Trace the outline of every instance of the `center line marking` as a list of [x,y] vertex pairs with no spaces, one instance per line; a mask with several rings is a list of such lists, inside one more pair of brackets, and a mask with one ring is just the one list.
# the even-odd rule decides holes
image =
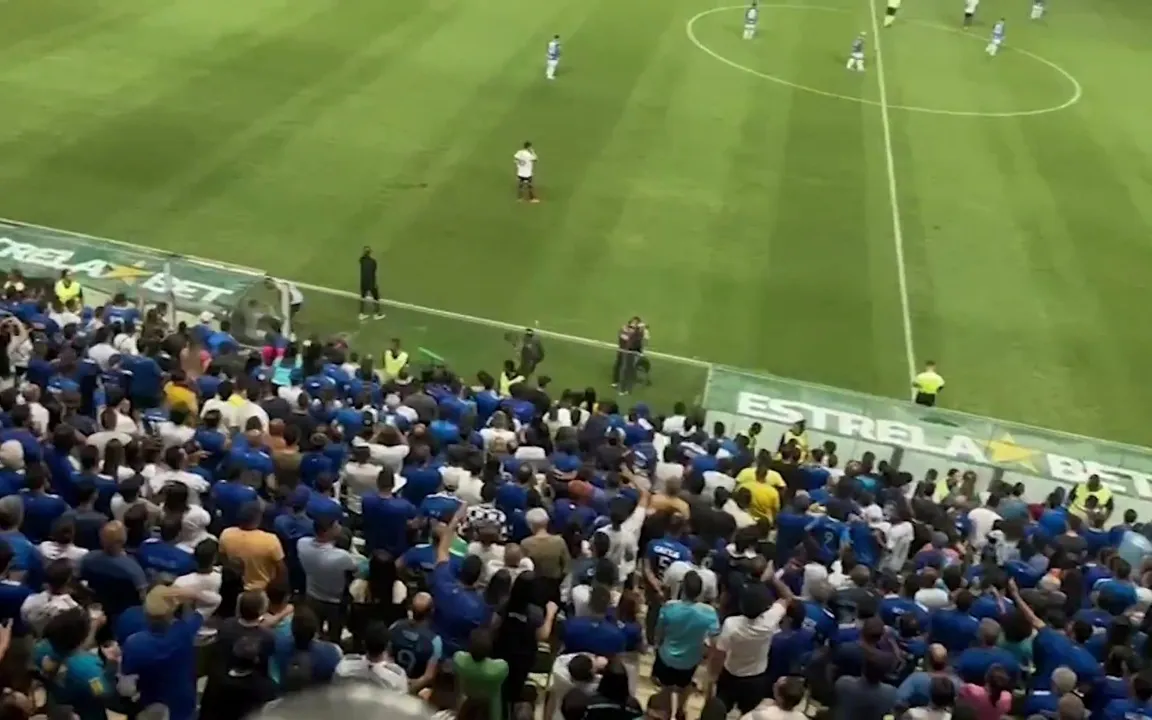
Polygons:
[[904,339],[909,384],[916,373],[916,358],[914,349],[907,276],[904,255],[903,233],[899,206],[888,99],[886,85],[880,36],[881,30],[876,11],[875,0],[868,0],[874,39],[876,70],[878,80],[879,102],[884,140],[888,186],[896,258],[898,282],[902,313]]

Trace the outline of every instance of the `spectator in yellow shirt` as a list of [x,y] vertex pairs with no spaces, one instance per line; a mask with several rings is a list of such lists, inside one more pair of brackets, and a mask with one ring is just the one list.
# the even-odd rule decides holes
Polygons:
[[194,417],[198,416],[198,401],[196,392],[188,387],[185,374],[181,370],[177,370],[172,373],[170,381],[164,387],[164,392],[166,403],[170,409],[182,409]]
[[756,467],[743,470],[737,477],[737,488],[747,488],[751,496],[751,502],[747,510],[755,520],[774,520],[780,509],[781,502],[779,489],[785,486],[783,479],[778,472],[772,470],[770,466],[771,460],[767,453],[763,452],[758,456]]

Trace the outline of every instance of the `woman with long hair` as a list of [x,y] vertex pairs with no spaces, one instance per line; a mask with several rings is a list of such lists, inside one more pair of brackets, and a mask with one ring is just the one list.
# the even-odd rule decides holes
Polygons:
[[978,720],[999,720],[1011,711],[1014,684],[1010,675],[1003,666],[993,665],[986,674],[983,686],[969,683],[962,686],[959,693],[959,698],[976,711]]
[[[549,638],[557,609],[555,603],[549,603],[545,609],[535,603],[537,582],[533,572],[525,571],[518,575],[512,585],[506,601],[496,616],[494,643],[494,656],[507,661],[508,673],[502,688],[502,700],[506,717],[512,717],[512,708],[519,700],[525,684],[535,663],[538,645]],[[495,574],[489,584],[489,590],[496,578],[507,571],[502,570]]]
[[105,444],[104,457],[100,475],[113,482],[118,483],[131,477],[136,473],[127,465],[125,459],[125,447],[120,440],[113,438]]

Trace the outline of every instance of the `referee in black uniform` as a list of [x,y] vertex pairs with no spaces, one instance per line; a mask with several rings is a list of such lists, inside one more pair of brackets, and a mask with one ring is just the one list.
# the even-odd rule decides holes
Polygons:
[[371,247],[365,246],[359,259],[360,281],[360,287],[359,291],[360,303],[359,318],[363,320],[369,318],[368,307],[368,297],[374,301],[374,319],[381,319],[385,317],[380,301],[380,295],[377,277],[377,261],[371,256]]

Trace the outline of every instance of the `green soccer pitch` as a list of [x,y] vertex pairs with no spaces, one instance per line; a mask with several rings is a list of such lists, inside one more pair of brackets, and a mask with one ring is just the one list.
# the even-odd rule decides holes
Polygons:
[[[972,412],[1146,444],[1152,404],[1149,270],[1152,266],[1152,96],[1151,5],[1129,0],[1053,0],[1044,21],[1029,22],[1029,0],[984,0],[972,30],[960,30],[961,0],[906,0],[896,25],[877,34],[869,0],[821,0],[763,5],[759,38],[741,41],[742,10],[731,0],[509,0],[9,0],[0,6],[0,215],[252,266],[318,286],[356,290],[355,256],[368,244],[381,261],[382,290],[393,299],[610,341],[622,320],[637,312],[651,324],[654,350],[889,396],[907,396],[910,365],[936,358],[949,383],[944,404]],[[500,331],[409,311],[358,326],[352,300],[310,293],[302,325],[350,332],[376,353],[393,333],[456,361],[482,358],[490,369],[510,351]],[[606,384],[611,350],[565,350],[549,343],[550,373]],[[515,203],[512,155],[526,139],[538,149],[539,205]],[[701,367],[658,363],[653,377],[665,400],[703,382]],[[558,80],[544,80],[544,47],[554,32],[565,42]],[[867,72],[844,69],[852,38],[867,31]],[[983,52],[993,21],[1007,17],[1007,48],[994,59]]]

